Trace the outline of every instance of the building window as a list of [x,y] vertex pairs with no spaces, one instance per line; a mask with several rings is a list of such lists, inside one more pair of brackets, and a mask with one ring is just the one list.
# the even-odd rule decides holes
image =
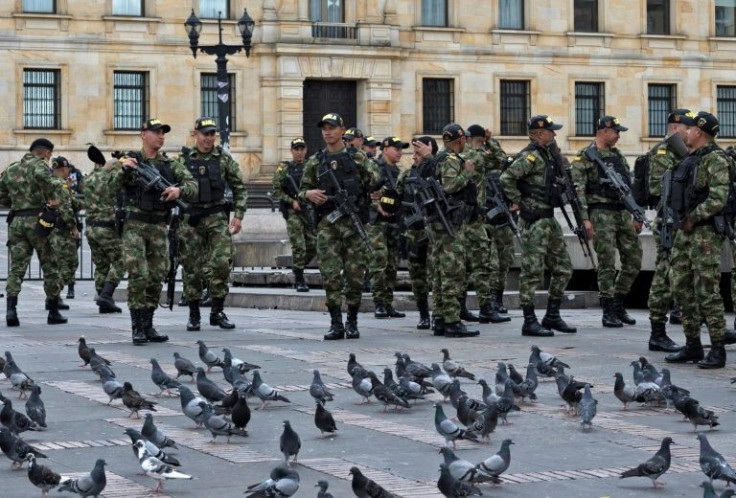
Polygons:
[[55,0],[22,0],[22,11],[30,13],[56,13],[56,9]]
[[34,69],[24,69],[23,74],[23,127],[29,129],[60,129],[60,122],[61,95],[60,88],[60,70]]
[[507,136],[520,136],[527,135],[527,121],[530,116],[530,81],[506,80],[501,80],[500,85],[501,134]]
[[715,28],[717,37],[732,37],[736,36],[736,0],[715,0]]
[[423,83],[423,130],[424,134],[437,135],[441,134],[444,126],[454,121],[454,81],[451,79],[444,79],[424,78]]
[[575,82],[575,130],[576,136],[595,136],[597,128],[597,121],[600,116],[604,115],[605,111],[604,83]]
[[422,0],[421,5],[421,20],[422,26],[429,26],[444,27],[448,26],[447,20],[448,14],[447,0]]
[[574,0],[574,30],[577,32],[599,32],[598,19],[598,0]]
[[199,0],[199,17],[202,18],[217,19],[220,13],[221,13],[223,19],[230,19],[230,9],[229,0]]
[[121,16],[144,16],[144,0],[112,0],[112,15]]
[[670,35],[670,0],[647,0],[647,34],[664,35]]
[[725,137],[732,138],[736,137],[736,86],[717,86],[717,116],[719,120],[719,137]]
[[659,137],[666,135],[667,125],[667,120],[669,113],[677,107],[676,102],[676,85],[650,84],[648,87],[648,117],[649,125],[648,132],[650,137]]
[[114,108],[113,129],[118,130],[139,130],[144,120],[148,118],[149,109],[148,72],[141,72],[114,71],[114,89],[113,94]]
[[499,29],[505,29],[520,30],[524,29],[524,0],[499,0]]
[[[211,117],[219,124],[219,110],[217,94],[217,77],[215,73],[203,73],[200,78],[201,82],[201,115]],[[229,131],[236,131],[236,126],[235,83],[235,75],[228,74],[229,89],[228,96],[229,116],[230,114],[229,127]]]

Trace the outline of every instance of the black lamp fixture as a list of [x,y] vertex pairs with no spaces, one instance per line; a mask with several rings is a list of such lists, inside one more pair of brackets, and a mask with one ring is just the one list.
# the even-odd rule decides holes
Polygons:
[[190,47],[193,53],[195,59],[197,55],[197,51],[199,40],[200,33],[202,28],[202,23],[200,19],[196,16],[193,9],[192,9],[191,13],[185,22],[185,29],[190,41]]
[[255,21],[249,16],[245,8],[242,16],[239,20],[237,24],[243,40],[243,45],[245,49],[246,57],[249,57],[251,48],[251,42],[254,29],[255,25]]

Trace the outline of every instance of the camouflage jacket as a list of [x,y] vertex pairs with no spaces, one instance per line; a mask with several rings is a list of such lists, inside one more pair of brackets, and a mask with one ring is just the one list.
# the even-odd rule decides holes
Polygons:
[[[368,193],[369,188],[380,181],[380,174],[376,163],[372,160],[368,158],[364,152],[353,149],[352,158],[358,167],[359,179],[366,193]],[[299,198],[301,202],[309,202],[306,198],[306,191],[319,188],[319,182],[318,178],[320,163],[318,158],[318,154],[315,154],[306,161],[300,187]],[[329,153],[325,150],[326,157],[328,158],[332,155],[336,155],[345,152],[345,147],[337,152]]]
[[701,148],[691,153],[699,157],[696,170],[695,186],[697,191],[707,189],[707,198],[688,214],[688,218],[695,223],[708,219],[720,213],[725,208],[728,197],[732,171],[731,162],[723,150],[719,148],[703,154],[705,148]]
[[[195,146],[185,152],[188,158],[207,161],[213,157],[220,157],[219,165],[220,175],[225,185],[229,186],[233,196],[233,205],[234,217],[241,220],[246,212],[247,192],[246,186],[238,163],[233,159],[231,155],[225,152],[218,146],[213,148],[210,153],[201,153]],[[219,201],[205,204],[197,204],[197,208],[207,208],[219,205],[224,205],[226,201],[224,199]],[[183,154],[178,157],[179,162],[185,163]]]
[[30,153],[26,153],[20,161],[10,164],[0,177],[0,205],[9,207],[13,210],[40,209],[48,202],[54,200],[62,200],[63,192],[60,184],[51,173],[47,161]]
[[66,180],[62,178],[54,176],[54,178],[62,192],[60,197],[59,214],[63,223],[59,224],[59,225],[64,227],[64,230],[70,233],[77,226],[76,222],[77,222],[75,213],[79,211],[83,207],[81,201],[75,197],[75,192],[73,188],[71,188]]
[[114,221],[116,204],[117,204],[117,191],[114,187],[110,170],[106,170],[100,167],[96,167],[93,171],[85,177],[85,180],[82,186],[82,191],[85,197],[86,215],[87,222],[96,221]]
[[[272,186],[275,200],[288,204],[289,209],[293,209],[292,204],[294,200],[300,200],[290,197],[287,193],[284,187],[284,183],[289,175],[289,169],[294,164],[293,161],[285,161],[277,167],[273,177]],[[296,181],[298,187],[300,186],[301,178]],[[298,198],[298,191],[297,196]]]
[[679,164],[681,160],[673,151],[669,149],[667,143],[659,143],[648,152],[649,158],[649,169],[647,181],[648,187],[648,195],[660,197],[661,193],[661,188],[662,178],[665,172],[669,169],[675,169]]
[[511,164],[500,176],[500,183],[504,193],[511,203],[518,204],[525,210],[549,210],[552,206],[535,197],[523,194],[520,189],[519,182],[525,182],[531,186],[544,189],[547,165],[552,159],[547,149],[539,147],[526,149],[519,153]]
[[[588,192],[594,184],[596,186],[600,185],[600,177],[598,165],[584,156],[585,149],[582,149],[573,160],[571,166],[571,173],[573,181],[577,188],[582,210],[582,216],[586,219],[589,215],[589,204],[595,203],[606,204],[615,204],[619,202],[605,196]],[[600,149],[596,148],[598,154],[602,160],[612,157],[619,157],[626,172],[630,176],[630,168],[623,154],[617,148],[613,147],[609,149]]]

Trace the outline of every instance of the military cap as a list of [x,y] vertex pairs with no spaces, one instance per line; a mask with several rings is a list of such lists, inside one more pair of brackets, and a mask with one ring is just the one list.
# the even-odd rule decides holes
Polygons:
[[54,150],[54,144],[49,140],[45,138],[39,138],[34,140],[31,145],[29,149],[31,151],[38,148],[44,148],[50,150]]
[[67,159],[65,157],[61,156],[57,156],[52,159],[51,163],[52,169],[58,169],[64,167],[71,167],[71,165]]
[[528,122],[528,131],[543,129],[553,131],[562,129],[563,125],[554,123],[551,118],[547,115],[537,115],[530,118]]
[[445,126],[442,131],[442,137],[444,142],[452,142],[462,137],[466,134],[463,129],[460,125],[455,123],[452,123]]
[[306,148],[306,143],[304,139],[302,138],[296,138],[291,141],[290,146],[291,149],[302,148]]
[[693,119],[695,125],[705,133],[713,137],[717,136],[719,129],[719,122],[717,118],[712,114],[704,111],[699,111]]
[[217,125],[214,118],[202,116],[198,118],[195,122],[195,130],[199,131],[203,133],[206,133],[217,130]]
[[343,134],[343,139],[350,140],[357,138],[364,138],[364,134],[363,133],[360,129],[356,128],[350,128]]
[[466,132],[467,136],[472,137],[480,137],[484,138],[486,133],[484,128],[480,125],[476,124],[473,124],[466,129]]
[[165,134],[171,131],[171,127],[167,124],[162,123],[160,120],[154,118],[148,120],[143,123],[141,127],[141,131],[156,131],[162,129]]
[[322,127],[325,123],[340,127],[343,127],[344,125],[342,117],[336,113],[329,113],[324,115],[321,120],[317,123],[317,127]]
[[670,124],[683,124],[688,126],[692,126],[694,124],[693,119],[695,115],[691,110],[683,108],[672,111],[668,116],[667,123]]
[[94,144],[90,144],[88,149],[87,154],[88,159],[94,163],[94,164],[103,165],[107,162],[104,155]]
[[410,144],[402,141],[396,137],[387,137],[382,140],[381,146],[381,151],[388,147],[396,147],[400,149],[404,149],[408,148]]
[[432,149],[432,155],[436,155],[438,151],[438,145],[436,141],[433,137],[427,136],[422,136],[414,138],[414,141],[418,141],[423,143],[426,145],[430,145]]
[[379,142],[372,136],[369,136],[364,139],[363,145],[366,146],[378,146]]
[[612,116],[607,115],[599,118],[598,122],[597,129],[600,130],[611,128],[621,132],[626,131],[629,129],[626,127],[621,125],[619,119]]

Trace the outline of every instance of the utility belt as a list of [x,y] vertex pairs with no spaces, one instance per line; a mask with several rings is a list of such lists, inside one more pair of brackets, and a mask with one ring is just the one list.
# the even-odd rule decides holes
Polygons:
[[114,221],[93,221],[89,220],[87,224],[88,227],[101,228],[107,228],[114,229],[116,225]]
[[15,217],[34,217],[38,216],[40,210],[35,208],[30,209],[16,210],[11,210],[8,214],[6,221],[9,225],[13,220]]
[[126,220],[131,220],[138,221],[150,224],[166,223],[167,217],[167,213],[151,213],[151,214],[136,212],[126,212]]
[[188,218],[187,222],[190,226],[195,227],[200,223],[201,219],[218,213],[223,213],[227,214],[228,212],[225,205],[219,205],[206,208],[198,208],[191,205],[187,213],[188,214]]
[[542,219],[548,218],[552,218],[554,215],[554,209],[551,208],[547,209],[536,209],[532,210],[522,209],[520,212],[520,218],[530,225]]
[[591,203],[587,206],[589,210],[600,209],[598,210],[617,211],[622,211],[626,209],[624,205],[620,203]]

